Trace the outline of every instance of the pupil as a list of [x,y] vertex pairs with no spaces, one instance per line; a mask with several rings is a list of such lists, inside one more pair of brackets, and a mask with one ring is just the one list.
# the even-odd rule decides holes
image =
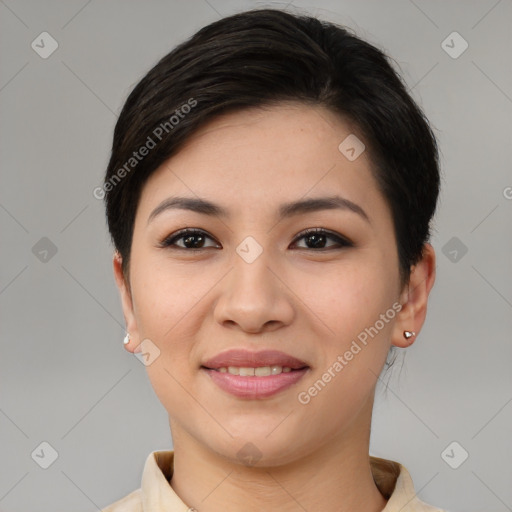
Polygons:
[[[195,235],[191,235],[185,238],[185,244],[188,248],[190,243],[193,248],[200,248],[204,241],[204,237],[199,234]],[[317,234],[312,234],[307,237],[309,245],[314,247],[319,248],[323,247],[325,240],[325,236]],[[192,240],[197,239],[197,243],[194,244]]]
[[203,236],[201,235],[191,235],[185,238],[185,244],[188,248],[189,246],[188,244],[195,238],[200,239],[199,243],[198,244],[194,244],[192,243],[193,248],[200,248],[203,240]]
[[324,242],[324,235],[313,234],[308,236],[308,241],[312,241],[313,239],[312,245],[317,248],[322,246],[323,245],[322,242]]

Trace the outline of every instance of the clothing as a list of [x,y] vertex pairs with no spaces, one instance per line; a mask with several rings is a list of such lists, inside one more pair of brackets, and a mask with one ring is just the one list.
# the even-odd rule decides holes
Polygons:
[[[154,451],[147,457],[142,476],[141,487],[120,500],[101,510],[101,512],[190,512],[194,509],[188,507],[178,496],[169,484],[173,471],[173,465],[174,451]],[[388,501],[382,512],[446,512],[441,509],[426,504],[416,497],[412,480],[406,468],[397,462],[385,459],[370,456],[370,463],[373,476],[378,489]]]

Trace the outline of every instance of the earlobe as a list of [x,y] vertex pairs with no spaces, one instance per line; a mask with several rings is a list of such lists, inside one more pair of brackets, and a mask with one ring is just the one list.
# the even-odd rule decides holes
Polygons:
[[119,290],[126,327],[126,335],[124,339],[124,346],[128,351],[133,353],[137,345],[138,333],[137,325],[134,313],[133,302],[129,284],[126,277],[123,272],[122,267],[122,257],[116,249],[113,256],[113,267],[115,280]]
[[392,344],[401,348],[405,348],[413,344],[425,321],[429,294],[435,281],[435,252],[433,248],[430,244],[426,243],[423,248],[422,258],[418,263],[411,268],[410,278],[408,283],[404,288],[401,295],[400,300],[402,307],[398,315],[392,334]]

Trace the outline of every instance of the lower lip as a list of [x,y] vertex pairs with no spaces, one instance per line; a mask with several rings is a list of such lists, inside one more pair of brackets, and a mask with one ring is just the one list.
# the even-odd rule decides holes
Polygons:
[[216,370],[208,369],[203,367],[202,370],[208,373],[215,384],[216,384],[223,390],[237,397],[255,399],[263,399],[274,395],[288,388],[299,381],[305,374],[309,368],[294,370],[276,375],[265,376],[261,377],[251,376],[245,377],[228,373],[222,373]]

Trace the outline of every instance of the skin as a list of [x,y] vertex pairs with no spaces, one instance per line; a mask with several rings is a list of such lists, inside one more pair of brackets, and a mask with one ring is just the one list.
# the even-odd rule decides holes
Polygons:
[[[128,278],[122,274],[120,254],[114,253],[113,265],[130,339],[127,351],[140,350],[141,340],[150,339],[161,353],[147,368],[151,384],[168,413],[176,455],[171,486],[186,504],[202,512],[252,510],[365,512],[382,510],[387,502],[374,484],[369,461],[369,439],[375,388],[391,344],[405,349],[416,339],[405,340],[403,330],[419,332],[426,316],[427,299],[435,278],[434,248],[425,243],[423,259],[412,269],[410,281],[402,288],[391,212],[372,175],[368,150],[351,163],[338,149],[340,142],[358,130],[323,108],[293,103],[225,115],[202,127],[178,154],[156,170],[144,186],[136,214]],[[200,368],[203,361],[229,348],[278,349],[305,361],[311,368],[297,384],[267,399],[239,399],[219,389]],[[307,405],[298,402],[297,394],[310,388],[365,329],[372,325],[398,301],[402,308]],[[361,206],[370,221],[349,209],[326,209],[277,220],[277,208],[286,201],[337,194]],[[232,216],[226,219],[185,210],[166,210],[148,223],[148,216],[165,199],[174,195],[205,198],[226,208]],[[206,233],[203,250],[158,247],[160,242],[182,228],[198,228]],[[296,238],[306,228],[322,228],[348,238],[354,246],[339,246],[335,239],[326,238],[318,250],[308,237]],[[235,250],[247,236],[252,236],[264,251],[249,264]],[[246,465],[236,454],[249,441],[257,448],[260,457],[255,465]],[[183,238],[175,242],[184,248]]]

